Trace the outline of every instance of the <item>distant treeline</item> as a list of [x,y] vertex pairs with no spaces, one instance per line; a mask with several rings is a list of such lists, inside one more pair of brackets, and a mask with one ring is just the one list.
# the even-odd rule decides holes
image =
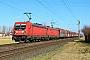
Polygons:
[[11,33],[12,29],[12,27],[8,26],[0,26],[0,33],[2,33],[8,35]]
[[82,31],[84,34],[85,38],[85,42],[90,42],[90,26],[84,26],[82,30]]

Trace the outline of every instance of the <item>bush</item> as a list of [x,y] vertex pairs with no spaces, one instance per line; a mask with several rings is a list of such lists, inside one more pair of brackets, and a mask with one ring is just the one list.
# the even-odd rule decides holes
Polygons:
[[90,42],[90,26],[84,26],[82,30],[83,34],[84,32],[85,40],[86,42]]

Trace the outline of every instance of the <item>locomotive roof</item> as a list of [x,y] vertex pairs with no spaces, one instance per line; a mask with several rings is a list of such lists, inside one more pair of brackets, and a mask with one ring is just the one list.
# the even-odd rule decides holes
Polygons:
[[19,24],[27,23],[29,22],[16,22],[14,23]]
[[54,29],[58,29],[56,28],[51,28]]
[[42,27],[44,28],[45,26],[41,24],[37,23],[32,23],[32,25]]
[[[45,25],[37,23],[32,23],[33,26],[36,26],[45,28],[46,27]],[[17,23],[29,23],[27,22],[14,22]],[[53,29],[58,29],[54,27],[55,28],[50,28]],[[49,26],[47,26],[47,27],[51,27]],[[30,21],[30,23],[31,23],[31,22]]]

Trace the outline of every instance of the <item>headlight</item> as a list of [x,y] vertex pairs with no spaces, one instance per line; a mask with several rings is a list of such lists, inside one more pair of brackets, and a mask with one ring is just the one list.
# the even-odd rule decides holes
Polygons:
[[23,34],[27,33],[25,32],[27,31],[22,31]]
[[24,31],[21,32],[24,33]]
[[18,33],[18,31],[14,31],[14,34]]
[[16,33],[18,32],[17,30]]

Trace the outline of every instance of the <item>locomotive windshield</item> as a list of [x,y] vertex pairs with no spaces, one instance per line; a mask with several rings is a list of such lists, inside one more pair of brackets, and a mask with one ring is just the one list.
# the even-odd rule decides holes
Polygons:
[[15,30],[25,30],[26,28],[26,24],[16,24],[15,26]]

